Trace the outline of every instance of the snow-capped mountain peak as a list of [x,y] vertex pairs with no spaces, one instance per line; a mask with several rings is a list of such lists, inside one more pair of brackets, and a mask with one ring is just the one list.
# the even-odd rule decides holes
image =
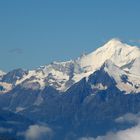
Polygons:
[[106,47],[104,46],[109,47],[114,47],[122,45],[124,45],[121,40],[117,39],[118,38],[114,38],[110,40],[103,46]]
[[[96,82],[96,84],[94,85],[92,85],[92,87],[96,87],[97,84],[104,85],[106,87],[108,87],[108,85],[112,85],[112,83],[114,87],[115,86],[120,90],[125,92],[126,94],[131,93],[136,93],[140,92],[140,86],[139,82],[140,80],[140,76],[136,76],[131,73],[129,73],[125,71],[119,67],[114,64],[111,60],[107,60],[101,67],[101,68],[94,73],[93,72],[92,76]],[[95,78],[94,76],[95,73]],[[91,77],[90,75],[89,78]]]
[[[121,42],[122,41],[115,39],[113,39],[111,40],[101,47],[89,54],[85,55],[79,59],[78,60],[79,65],[87,71],[94,71],[101,67],[104,63],[106,60],[110,60],[116,65],[120,67],[123,67],[135,60],[136,58],[140,57],[140,50],[139,48],[135,46],[131,46]],[[128,69],[127,67],[126,69]]]
[[[2,81],[6,82],[6,81],[10,75],[14,78],[13,87],[17,86],[15,85],[20,85],[26,88],[38,89],[38,88],[42,89],[46,86],[51,86],[60,91],[65,91],[69,88],[75,83],[81,80],[82,78],[87,77],[93,73],[98,70],[104,65],[106,70],[109,74],[111,76],[116,78],[118,75],[116,77],[116,73],[130,73],[131,77],[132,81],[135,81],[136,78],[133,78],[132,77],[133,74],[134,76],[139,75],[140,68],[139,67],[140,50],[138,47],[129,45],[121,42],[120,40],[116,39],[112,39],[109,41],[101,47],[94,51],[89,54],[85,54],[78,58],[77,59],[64,62],[54,62],[48,65],[42,66],[35,70],[33,70],[25,72],[21,70],[20,71],[22,72],[15,71],[11,73],[6,74],[6,75]],[[17,77],[20,73],[20,78],[17,78]],[[138,76],[137,77],[137,81],[139,80]],[[15,74],[17,74],[17,75],[15,78]],[[11,75],[14,74],[13,76]]]

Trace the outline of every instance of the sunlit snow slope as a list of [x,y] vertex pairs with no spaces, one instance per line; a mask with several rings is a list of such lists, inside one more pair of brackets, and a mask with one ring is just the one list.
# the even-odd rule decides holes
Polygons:
[[[46,86],[51,86],[60,91],[60,92],[65,91],[69,88],[75,83],[81,80],[82,78],[87,77],[91,74],[98,70],[105,64],[107,65],[106,69],[105,70],[109,75],[115,79],[117,83],[117,87],[121,90],[125,91],[128,93],[135,92],[139,92],[140,90],[140,84],[139,86],[140,80],[140,50],[139,48],[135,46],[131,46],[121,42],[120,40],[116,39],[112,39],[104,45],[91,53],[83,55],[75,60],[68,61],[64,62],[54,62],[48,65],[43,66],[35,70],[27,71],[21,70],[16,73],[14,70],[14,74],[10,73],[10,76],[13,76],[14,82],[7,82],[7,80],[1,81],[2,82],[10,83],[14,88],[16,85],[20,85],[25,88],[31,88],[35,90],[38,89],[42,89]],[[124,77],[128,80],[124,82]],[[8,76],[4,78],[5,80]]]

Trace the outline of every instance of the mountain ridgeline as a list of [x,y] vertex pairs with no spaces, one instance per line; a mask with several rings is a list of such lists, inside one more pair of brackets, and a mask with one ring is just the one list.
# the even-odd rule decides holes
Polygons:
[[42,66],[35,70],[26,70],[18,69],[8,72],[9,73],[0,72],[0,119],[0,123],[4,131],[0,131],[0,138],[7,139],[20,139],[22,140],[27,139],[25,134],[30,127],[35,124],[41,125],[44,124],[51,129],[52,133],[46,140],[79,140],[79,138],[86,136],[95,137],[106,134],[109,131],[115,131],[122,130],[133,125],[124,123],[118,124],[115,119],[128,113],[133,113],[135,114],[140,112],[140,49],[137,47],[128,45],[116,39],[112,39],[104,45],[88,55],[83,55],[77,59],[65,62],[54,62],[48,65]]

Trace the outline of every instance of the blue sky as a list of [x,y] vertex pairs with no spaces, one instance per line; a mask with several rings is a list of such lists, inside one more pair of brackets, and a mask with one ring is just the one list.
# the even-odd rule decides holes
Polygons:
[[100,46],[106,41],[112,38],[119,38],[124,41],[136,45],[140,45],[140,17],[140,7],[140,0],[21,0],[1,0],[0,3],[0,69],[7,71],[17,68],[33,69],[41,65],[47,64],[53,61],[57,60],[63,61],[75,58],[81,54],[90,52]]

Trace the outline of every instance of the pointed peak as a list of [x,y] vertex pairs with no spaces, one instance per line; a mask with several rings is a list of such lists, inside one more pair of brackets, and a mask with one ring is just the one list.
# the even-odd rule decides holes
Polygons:
[[105,44],[105,46],[109,46],[112,47],[124,44],[120,39],[114,38],[110,40]]
[[122,42],[121,39],[117,38],[113,38],[108,41],[109,42],[117,42],[121,43]]
[[105,44],[101,47],[98,49],[97,48],[98,51],[96,52],[104,51],[102,52],[106,51],[107,55],[111,54],[111,52],[113,56],[114,54],[115,53],[119,53],[117,54],[121,53],[122,49],[124,54],[125,54],[129,52],[133,52],[131,51],[134,50],[138,52],[140,52],[140,49],[136,46],[131,46],[126,43],[125,43],[122,41],[118,39],[114,38],[115,39],[112,39]]

